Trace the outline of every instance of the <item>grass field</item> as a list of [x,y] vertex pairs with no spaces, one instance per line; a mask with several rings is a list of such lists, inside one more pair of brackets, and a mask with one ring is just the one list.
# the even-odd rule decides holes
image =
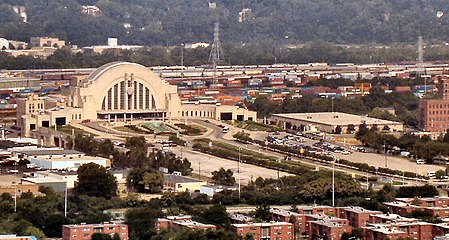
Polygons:
[[[86,135],[90,134],[82,129],[74,127],[70,125],[66,125],[64,126],[57,126],[57,131],[59,131],[67,134],[72,135],[72,132],[75,135],[81,134],[82,135]],[[91,136],[96,136],[98,135],[94,134],[90,133]],[[51,128],[54,129],[54,128],[55,127]]]
[[270,132],[277,131],[283,131],[280,127],[256,122],[250,121],[245,121],[243,122],[237,122],[233,123],[234,126],[240,128],[250,131],[272,131]]

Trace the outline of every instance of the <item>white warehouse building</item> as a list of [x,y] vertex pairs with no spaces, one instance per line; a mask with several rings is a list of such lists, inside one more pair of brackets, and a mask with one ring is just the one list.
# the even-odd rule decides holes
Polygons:
[[107,158],[88,156],[81,152],[73,150],[52,150],[39,149],[35,150],[23,150],[14,152],[14,156],[28,160],[37,167],[44,169],[61,170],[76,170],[80,166],[84,164],[90,163],[94,163],[100,165],[104,167],[111,167],[111,161]]

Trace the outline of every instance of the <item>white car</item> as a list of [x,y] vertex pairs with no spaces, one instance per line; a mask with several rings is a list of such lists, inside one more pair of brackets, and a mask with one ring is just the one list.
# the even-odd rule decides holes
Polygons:
[[349,155],[351,152],[347,150],[343,150],[342,152],[341,150],[341,154],[345,155]]

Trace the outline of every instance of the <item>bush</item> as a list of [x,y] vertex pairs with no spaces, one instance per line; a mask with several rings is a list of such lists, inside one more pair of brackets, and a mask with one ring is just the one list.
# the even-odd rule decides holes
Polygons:
[[253,142],[253,140],[250,136],[250,134],[246,133],[242,132],[244,131],[240,131],[233,135],[234,138],[243,142]]
[[186,143],[187,142],[183,140],[175,135],[171,135],[170,137],[169,135],[169,141],[171,141],[176,144],[182,146],[184,146]]
[[184,131],[181,132],[181,134],[188,135],[200,135],[205,132],[205,129],[199,126],[193,125],[179,124],[175,124],[175,126],[176,126],[184,130]]

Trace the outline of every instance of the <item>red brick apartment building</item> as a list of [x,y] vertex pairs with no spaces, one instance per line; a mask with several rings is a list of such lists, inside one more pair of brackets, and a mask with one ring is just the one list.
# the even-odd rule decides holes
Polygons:
[[291,240],[295,239],[295,235],[294,228],[293,224],[286,222],[272,222],[268,223],[256,223],[236,224],[232,224],[237,234],[244,237],[248,234],[252,235],[255,240]]
[[323,221],[337,223],[343,225],[348,225],[349,221],[346,219],[337,218],[331,216],[336,214],[334,214],[335,208],[326,206],[311,207],[307,206],[299,206],[298,209],[300,213],[285,210],[277,209],[271,209],[272,220],[278,222],[292,222],[294,219],[294,227],[296,232],[303,233],[307,235],[310,233],[310,221]]
[[438,99],[422,99],[419,104],[418,117],[418,128],[430,132],[434,132],[445,133],[449,127],[449,79],[444,79],[439,81],[438,88]]
[[393,239],[406,238],[424,240],[430,240],[434,239],[434,228],[432,224],[424,222],[414,222],[410,223],[396,223],[376,224],[372,224],[362,229],[364,229],[365,240],[376,240]]
[[382,214],[382,212],[378,211],[373,211],[369,210],[359,207],[343,207],[341,208],[337,208],[336,211],[336,216],[340,218],[349,220],[349,225],[354,228],[360,228],[364,227],[369,223],[371,214],[372,215],[378,214]]
[[115,234],[119,234],[121,240],[129,240],[128,230],[128,226],[126,224],[118,223],[110,222],[112,223],[92,224],[68,225],[64,225],[62,231],[62,240],[90,240],[92,235],[95,233],[109,234],[112,238]]
[[392,240],[404,239],[408,237],[407,236],[406,232],[401,231],[389,228],[383,225],[374,225],[376,226],[365,227],[364,230],[364,240],[383,240],[387,239]]
[[335,222],[319,220],[320,221],[310,221],[309,224],[309,239],[316,240],[337,240],[341,239],[342,234],[345,233],[349,233],[352,231],[352,227],[351,227],[347,224],[342,224],[338,222]]
[[384,203],[390,213],[397,214],[403,216],[410,213],[414,210],[425,210],[429,212],[434,216],[438,216],[442,218],[449,217],[449,197],[434,197],[432,198],[416,198],[418,199],[408,198],[398,199],[394,202],[390,202]]

